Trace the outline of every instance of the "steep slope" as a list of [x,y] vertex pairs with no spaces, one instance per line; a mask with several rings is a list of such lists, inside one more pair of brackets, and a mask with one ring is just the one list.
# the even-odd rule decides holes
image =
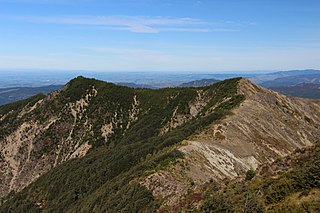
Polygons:
[[[78,77],[67,84],[64,88],[45,97],[37,97],[21,102],[0,107],[0,143],[2,147],[1,156],[1,194],[6,195],[11,192],[0,209],[2,211],[37,211],[41,210],[54,212],[63,210],[73,212],[109,211],[113,212],[134,210],[149,211],[156,209],[159,203],[145,187],[138,182],[137,177],[144,176],[147,171],[159,168],[182,157],[182,153],[174,150],[175,145],[197,131],[220,119],[243,101],[243,95],[237,93],[238,79],[227,80],[208,87],[194,88],[177,88],[156,90],[144,89],[133,89],[82,77]],[[14,196],[14,192],[21,191],[25,186],[29,186]]]
[[245,99],[238,108],[233,109],[230,115],[219,121],[212,123],[202,130],[196,132],[187,138],[177,149],[184,153],[184,159],[177,164],[160,171],[156,171],[141,181],[156,197],[166,197],[162,207],[169,208],[175,205],[180,199],[178,195],[182,196],[187,193],[190,188],[193,189],[198,187],[211,180],[221,181],[226,179],[234,179],[242,175],[250,169],[255,169],[261,164],[274,161],[291,153],[294,149],[312,145],[317,140],[320,138],[320,101],[287,97],[272,91],[263,88],[253,84],[247,80],[241,79],[238,85],[238,93],[244,95]]

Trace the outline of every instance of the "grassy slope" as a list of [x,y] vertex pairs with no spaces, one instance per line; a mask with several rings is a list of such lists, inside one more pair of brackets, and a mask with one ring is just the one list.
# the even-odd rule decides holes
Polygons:
[[[194,88],[164,89],[159,90],[139,89],[132,89],[81,77],[70,82],[68,88],[52,101],[45,103],[33,112],[38,120],[44,120],[52,114],[58,113],[68,121],[68,116],[60,112],[66,104],[80,99],[86,91],[93,86],[98,90],[98,95],[91,101],[85,115],[93,126],[94,134],[86,138],[94,147],[85,157],[68,161],[53,169],[19,193],[9,196],[0,208],[0,212],[35,212],[39,211],[52,212],[66,211],[71,212],[101,212],[105,211],[112,212],[150,212],[155,210],[159,205],[145,188],[134,181],[136,177],[143,175],[144,171],[155,168],[163,163],[182,156],[180,152],[173,152],[166,148],[175,145],[196,131],[221,118],[245,98],[237,93],[237,83],[239,79],[227,80],[208,87],[199,88],[207,91],[211,99],[207,108],[221,102],[215,111],[206,116],[202,113],[197,117],[192,119],[180,127],[160,136],[159,131],[163,124],[170,119],[174,110],[178,107],[178,113],[188,113],[188,103],[196,97],[198,91]],[[127,100],[132,100],[135,94],[140,104],[140,114],[138,120],[133,123],[130,129],[125,131],[119,127],[114,130],[116,134],[106,143],[101,136],[100,130],[102,125],[111,121],[107,115],[115,111],[120,112],[130,110],[132,103]],[[127,114],[122,114],[121,124],[125,126],[128,122]],[[226,97],[232,97],[227,101],[221,103]],[[175,95],[176,98],[166,101]],[[55,137],[54,133],[51,137]]]

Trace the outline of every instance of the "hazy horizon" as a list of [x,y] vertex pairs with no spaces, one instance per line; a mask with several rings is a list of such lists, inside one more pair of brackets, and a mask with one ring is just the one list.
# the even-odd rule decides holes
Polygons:
[[245,74],[254,75],[267,74],[277,72],[288,72],[297,70],[301,71],[310,70],[320,70],[320,69],[312,68],[299,69],[277,70],[278,69],[272,70],[223,70],[225,71],[219,70],[211,70],[206,71],[198,70],[193,71],[183,70],[95,70],[68,69],[45,69],[36,68],[32,69],[6,68],[0,68],[0,75],[2,72],[2,74],[6,72],[27,73],[40,73],[45,71],[51,73],[63,72],[66,73],[101,73],[151,73],[149,72],[156,73],[165,73],[172,74],[176,73],[181,74]]

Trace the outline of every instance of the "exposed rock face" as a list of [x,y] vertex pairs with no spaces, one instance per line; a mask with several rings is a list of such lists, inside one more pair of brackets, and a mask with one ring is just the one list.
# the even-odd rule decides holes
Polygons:
[[[186,169],[181,169],[179,165],[172,166],[169,170],[172,177],[168,178],[173,180],[184,175],[186,184],[190,179],[200,185],[212,179],[219,180],[226,178],[235,178],[244,173],[251,168],[255,169],[263,163],[271,162],[280,157],[284,157],[290,153],[295,149],[310,145],[320,138],[320,101],[287,97],[278,93],[268,90],[253,84],[246,79],[242,79],[239,83],[238,93],[245,95],[246,99],[238,108],[234,109],[230,115],[219,121],[210,125],[202,131],[196,133],[183,142],[179,150],[185,153],[184,161]],[[171,194],[166,188],[166,183],[162,186],[156,183],[161,182],[161,178],[154,180],[157,175],[158,176],[163,172],[159,172],[146,180],[146,186],[158,196],[170,197],[176,194],[182,194],[181,189],[172,189]],[[176,182],[177,185],[181,185],[181,180]],[[150,184],[150,179],[154,181],[154,184]]]
[[192,117],[196,117],[208,103],[208,102],[210,99],[208,98],[208,94],[206,94],[203,90],[199,90],[198,89],[197,94],[195,101],[191,103],[189,103],[190,113]]
[[178,111],[178,107],[176,107],[171,116],[170,122],[169,120],[161,130],[160,134],[163,135],[165,133],[169,132],[169,131],[182,125],[187,122],[187,121],[191,119],[191,117],[189,114],[188,116],[184,114],[180,114],[176,111]]
[[[179,112],[179,106],[176,107],[173,112],[169,121],[166,123],[164,125],[160,131],[161,136],[165,133],[169,132],[169,131],[178,127],[184,124],[199,115],[199,114],[204,108],[208,103],[212,97],[206,92],[200,89],[195,91],[197,95],[196,95],[195,99],[187,103],[188,111],[189,112],[185,113]],[[170,99],[174,99],[178,97],[176,96],[172,97]]]

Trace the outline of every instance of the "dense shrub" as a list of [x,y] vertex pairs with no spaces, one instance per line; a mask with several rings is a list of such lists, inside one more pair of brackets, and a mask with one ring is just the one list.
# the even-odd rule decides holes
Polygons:
[[255,174],[255,171],[251,169],[249,169],[246,173],[246,180],[250,180],[254,178]]

